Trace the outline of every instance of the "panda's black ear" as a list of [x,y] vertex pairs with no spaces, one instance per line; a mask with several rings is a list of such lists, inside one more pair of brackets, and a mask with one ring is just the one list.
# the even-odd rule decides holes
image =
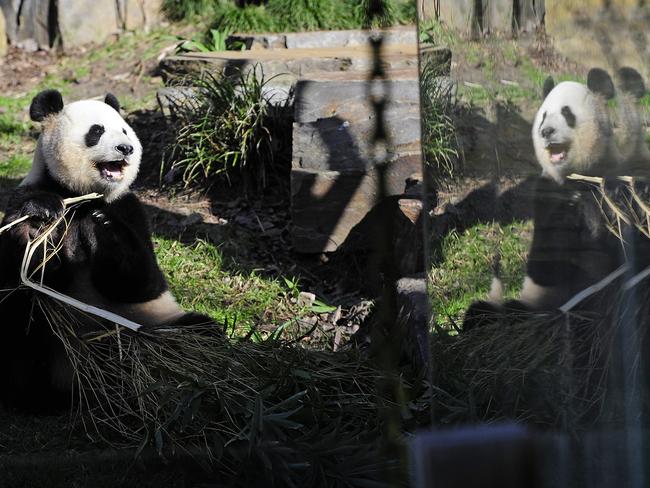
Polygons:
[[546,99],[546,98],[550,92],[555,86],[555,84],[554,79],[550,76],[549,75],[544,82],[543,87],[543,98]]
[[30,117],[33,121],[40,122],[46,118],[49,115],[57,113],[62,110],[64,105],[62,95],[56,90],[51,89],[49,90],[45,90],[37,94],[32,101],[29,109]]
[[113,94],[109,93],[105,96],[104,102],[113,108],[118,112],[120,111],[120,105],[118,100]]
[[635,98],[640,99],[645,95],[646,89],[643,79],[639,72],[633,68],[629,67],[623,67],[618,70],[616,76],[618,86],[623,93],[631,93]]
[[615,97],[615,90],[613,82],[610,76],[605,70],[598,68],[592,68],[589,72],[587,78],[587,87],[593,92],[602,95],[607,101]]

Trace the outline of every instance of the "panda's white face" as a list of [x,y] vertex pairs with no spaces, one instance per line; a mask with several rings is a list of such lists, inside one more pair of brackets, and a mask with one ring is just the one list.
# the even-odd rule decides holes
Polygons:
[[532,133],[535,153],[544,173],[561,184],[567,175],[573,172],[582,172],[606,158],[610,157],[610,151],[612,132],[611,124],[607,112],[605,99],[592,91],[585,85],[575,82],[562,82],[553,88],[547,96],[537,113],[533,125]]
[[142,147],[135,133],[119,114],[116,109],[104,102],[93,100],[83,100],[63,106],[63,109],[44,118],[42,132],[38,142],[32,173],[39,170],[38,165],[45,165],[53,178],[76,193],[83,194],[94,192],[102,193],[107,201],[113,200],[126,191],[136,178],[142,155]]

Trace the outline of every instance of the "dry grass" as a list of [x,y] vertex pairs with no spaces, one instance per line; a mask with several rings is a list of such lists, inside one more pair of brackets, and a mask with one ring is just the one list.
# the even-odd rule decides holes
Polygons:
[[74,369],[76,415],[90,436],[98,436],[111,445],[144,449],[151,445],[163,456],[172,456],[176,452],[200,453],[200,460],[227,477],[272,476],[290,486],[356,486],[355,480],[380,480],[385,468],[376,458],[379,437],[375,391],[378,373],[356,353],[331,353],[308,350],[295,344],[275,342],[253,343],[248,341],[232,342],[214,327],[190,327],[133,332],[98,320],[92,333],[81,334],[80,315],[66,306],[46,298],[36,297],[37,304],[48,319],[53,331],[65,346]]
[[[496,324],[455,336],[444,333],[436,334],[433,341],[433,357],[437,358],[434,375],[436,416],[441,423],[490,421],[512,419],[547,428],[560,429],[575,433],[595,425],[620,425],[624,420],[623,397],[618,395],[617,386],[637,375],[643,338],[642,326],[632,331],[619,301],[605,314],[586,312],[537,314],[521,317],[521,321],[506,319]],[[623,361],[631,369],[622,374],[618,361]],[[629,350],[620,349],[623,338],[631,345]],[[643,319],[636,324],[646,324]]]

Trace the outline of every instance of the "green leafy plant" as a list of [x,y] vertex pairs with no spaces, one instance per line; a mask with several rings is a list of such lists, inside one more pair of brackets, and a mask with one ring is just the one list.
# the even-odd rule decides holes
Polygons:
[[229,35],[228,33],[214,29],[209,30],[208,40],[205,43],[200,41],[195,38],[183,42],[179,47],[180,50],[189,51],[209,52],[212,51],[222,51],[227,49],[226,41]]
[[358,25],[354,12],[345,0],[274,0],[268,4],[267,9],[268,15],[277,20],[277,30],[299,31],[304,30],[339,29],[346,29],[353,28]]
[[281,108],[273,107],[271,97],[266,93],[265,87],[269,80],[265,79],[262,70],[255,67],[245,74],[234,77],[218,77],[206,72],[187,80],[195,89],[194,94],[175,105],[177,137],[167,150],[172,174],[180,174],[184,186],[197,185],[209,187],[218,180],[224,178],[232,184],[233,178],[242,180],[245,194],[255,193],[264,189],[274,165],[279,143],[274,140],[274,134],[280,124],[275,119],[281,117]]
[[220,2],[217,0],[163,0],[161,11],[170,19],[177,21],[187,19],[191,19],[197,17],[209,17],[214,11],[216,7]]
[[457,163],[459,154],[454,121],[452,117],[453,103],[452,91],[453,86],[447,77],[441,77],[441,68],[431,59],[423,64],[420,80],[421,92],[421,104],[423,117],[422,122],[422,142],[424,151],[425,163],[435,169],[435,177],[454,177],[458,172]]
[[212,20],[212,28],[221,31],[242,33],[251,32],[291,32],[300,31],[349,29],[369,27],[386,27],[397,24],[415,23],[416,17],[416,3],[410,0],[382,0],[377,15],[369,17],[369,0],[269,0],[262,5],[248,4],[241,6],[229,1],[215,1],[207,6],[205,0],[165,0],[164,10],[172,20],[189,19],[199,16],[206,21]]

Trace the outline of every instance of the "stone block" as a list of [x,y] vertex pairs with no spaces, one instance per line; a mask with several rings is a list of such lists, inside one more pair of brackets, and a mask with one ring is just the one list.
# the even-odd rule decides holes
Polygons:
[[1,13],[4,17],[5,31],[6,36],[9,42],[14,42],[16,38],[16,33],[17,27],[16,20],[17,22],[16,12],[20,7],[21,0],[0,0],[0,9]]
[[520,0],[519,14],[519,18],[515,19],[518,31],[523,32],[533,32],[541,27],[543,24],[545,13],[545,4],[544,0]]
[[477,34],[480,30],[478,13],[476,7],[476,0],[440,0],[439,7],[439,19],[452,28],[467,36],[472,36]]
[[400,332],[399,336],[402,342],[401,349],[402,356],[407,358],[417,370],[424,372],[428,370],[430,361],[429,332],[429,319],[431,306],[427,292],[427,282],[426,277],[423,273],[399,279],[396,283],[396,300]]
[[514,0],[489,0],[485,10],[483,12],[483,31],[491,33],[512,34],[514,15],[513,6],[514,8]]
[[[293,168],[341,171],[368,169],[371,159],[372,148],[371,141],[375,128],[377,115],[373,111],[368,98],[368,81],[344,77],[339,79],[319,80],[304,80],[297,83],[294,109],[293,152]],[[420,138],[419,88],[414,72],[413,79],[391,79],[382,87],[389,95],[389,103],[383,116],[390,144],[389,160],[395,161],[415,155],[419,158]]]
[[[238,72],[246,73],[253,69],[261,69],[266,79],[280,75],[284,79],[291,78],[294,84],[297,79],[311,77],[316,73],[322,74],[360,71],[364,77],[371,66],[372,58],[368,46],[350,48],[279,49],[261,49],[242,51],[227,51],[204,53],[190,53],[165,57],[159,65],[165,81],[191,73],[207,70],[216,76],[234,74]],[[417,44],[385,46],[383,59],[386,70],[417,69]]]
[[0,0],[0,7],[4,15],[6,36],[11,43],[20,46],[33,46],[32,51],[40,48],[49,49],[54,39],[55,27],[54,19],[50,18],[50,1],[32,0]]
[[[292,234],[294,249],[299,252],[309,253],[332,252],[336,250],[345,242],[353,228],[361,223],[378,203],[378,174],[374,168],[354,171],[334,171],[294,168],[291,173],[291,198]],[[390,163],[386,176],[388,185],[388,195],[402,195],[406,189],[406,181],[412,173],[421,171],[421,159],[419,154],[408,158],[403,158]],[[366,242],[357,242],[363,248]]]
[[[298,82],[295,95],[294,112],[292,170],[292,207],[294,248],[301,252],[330,252],[336,250],[347,238],[352,228],[360,224],[377,204],[378,192],[378,175],[374,165],[372,140],[377,120],[368,97],[369,86],[363,74],[332,74],[317,80],[303,80]],[[384,157],[388,164],[385,174],[387,195],[400,195],[405,192],[407,179],[414,173],[421,173],[419,94],[417,72],[406,71],[393,74],[381,88],[388,96],[389,102],[384,113],[385,127],[390,146]]]
[[157,24],[161,19],[161,14],[162,0],[116,0],[118,9],[119,27],[126,30],[144,29],[146,30]]
[[6,24],[3,12],[4,11],[0,10],[0,57],[5,56],[7,49],[7,41]]
[[118,31],[119,25],[118,9],[115,0],[58,0],[58,17],[60,34],[63,47],[67,49],[89,43],[100,43],[104,41],[112,34]]
[[[301,49],[314,48],[333,48],[356,47],[368,45],[372,31],[366,30],[339,30],[337,31],[319,31],[288,33],[236,34],[229,37],[228,42],[242,42],[250,49],[272,49],[297,48]],[[384,36],[384,45],[407,44],[417,45],[416,29],[410,27],[399,27],[383,31]]]

